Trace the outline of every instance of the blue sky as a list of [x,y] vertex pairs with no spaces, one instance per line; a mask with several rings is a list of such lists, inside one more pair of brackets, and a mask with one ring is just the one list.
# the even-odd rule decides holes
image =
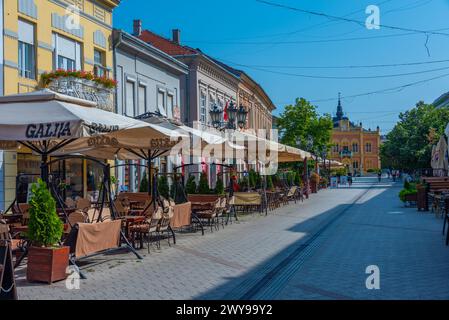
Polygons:
[[[382,28],[378,30],[369,30],[357,24],[332,20],[326,18],[265,5],[254,0],[238,0],[216,1],[197,0],[193,1],[177,0],[158,1],[124,0],[114,14],[115,27],[131,32],[133,19],[142,19],[144,27],[169,38],[174,27],[182,30],[181,41],[185,44],[203,51],[233,66],[244,70],[262,85],[278,108],[275,114],[281,113],[285,105],[293,103],[295,98],[303,97],[314,102],[320,113],[335,113],[337,102],[324,100],[337,97],[339,91],[344,97],[398,87],[448,74],[448,76],[398,90],[363,96],[343,99],[344,110],[351,120],[363,123],[366,128],[374,128],[379,125],[383,133],[387,133],[395,124],[399,112],[409,109],[420,100],[431,103],[443,93],[449,91],[449,62],[403,66],[370,68],[328,68],[330,67],[396,64],[449,60],[449,23],[448,18],[449,0],[268,0],[274,2],[311,11],[322,12],[335,16],[343,16],[360,21],[366,21],[365,8],[369,5],[378,5],[380,9],[381,24],[419,30],[440,30],[448,35],[430,35],[426,49],[425,44],[427,39],[425,34]],[[355,79],[335,79],[342,77],[359,77]],[[333,77],[330,79],[308,77]],[[379,75],[380,78],[365,78]],[[359,39],[368,37],[374,39]]]

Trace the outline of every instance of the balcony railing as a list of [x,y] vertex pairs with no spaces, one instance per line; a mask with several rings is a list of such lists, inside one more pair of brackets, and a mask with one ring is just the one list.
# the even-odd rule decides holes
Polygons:
[[343,158],[352,158],[353,156],[353,152],[349,150],[344,150],[340,152],[340,157]]
[[107,88],[102,85],[90,80],[72,77],[59,77],[61,78],[52,79],[47,86],[50,90],[63,94],[86,100],[92,101],[97,103],[98,108],[104,110],[112,112],[114,111],[113,102],[113,94],[114,90],[111,88]]

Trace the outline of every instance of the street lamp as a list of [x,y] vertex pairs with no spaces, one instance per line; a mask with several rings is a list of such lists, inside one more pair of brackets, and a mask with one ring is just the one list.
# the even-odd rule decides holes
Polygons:
[[221,119],[223,111],[217,104],[214,104],[210,111],[210,115],[212,122],[213,127],[217,129],[220,127],[221,123]]
[[222,121],[223,115],[224,110],[215,104],[209,111],[210,116],[212,121],[212,125],[213,125],[215,129],[224,130],[226,129],[235,130],[237,129],[237,124],[240,129],[242,129],[245,127],[247,119],[248,111],[241,104],[240,108],[237,108],[234,102],[231,101],[227,110],[228,120],[227,125]]
[[237,122],[240,129],[243,129],[246,125],[247,118],[248,112],[244,107],[245,106],[241,105],[240,106],[239,110],[237,114],[237,118],[238,122]]
[[228,129],[236,129],[235,123],[237,116],[239,110],[238,109],[235,104],[231,101],[231,102],[227,110],[228,118]]

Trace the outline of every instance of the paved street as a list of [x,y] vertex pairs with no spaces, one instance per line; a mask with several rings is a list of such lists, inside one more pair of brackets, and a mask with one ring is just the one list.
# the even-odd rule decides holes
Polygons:
[[[268,216],[250,215],[220,231],[204,235],[187,233],[178,234],[178,245],[170,247],[164,242],[160,251],[155,249],[140,262],[128,253],[92,259],[93,263],[83,268],[89,279],[81,281],[80,290],[67,290],[64,281],[53,285],[28,284],[24,279],[23,269],[18,272],[19,295],[21,299],[296,299],[449,299],[449,283],[446,278],[449,271],[449,249],[444,244],[442,234],[442,221],[431,214],[418,213],[416,209],[404,208],[397,195],[402,185],[383,182],[379,185],[375,179],[359,177],[351,189],[345,188],[323,191],[302,203],[285,207]],[[372,264],[380,268],[380,290],[367,290],[365,284],[367,276],[364,270]]]

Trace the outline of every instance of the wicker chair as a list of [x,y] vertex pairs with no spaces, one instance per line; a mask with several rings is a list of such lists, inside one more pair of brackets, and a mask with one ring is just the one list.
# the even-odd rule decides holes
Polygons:
[[212,233],[214,228],[218,231],[219,230],[218,225],[218,221],[217,217],[221,207],[221,201],[219,197],[215,202],[208,204],[205,209],[196,213],[197,217],[201,220],[205,221],[210,227]]
[[147,242],[148,253],[150,253],[150,248],[152,236],[155,235],[157,236],[157,245],[160,250],[160,240],[158,230],[160,221],[163,217],[163,210],[160,206],[155,210],[153,210],[153,206],[149,203],[144,210],[144,214],[146,218],[144,221],[136,223],[130,226],[129,231],[133,245],[135,246],[136,239],[140,242],[140,248],[143,248],[143,241],[146,236]]

